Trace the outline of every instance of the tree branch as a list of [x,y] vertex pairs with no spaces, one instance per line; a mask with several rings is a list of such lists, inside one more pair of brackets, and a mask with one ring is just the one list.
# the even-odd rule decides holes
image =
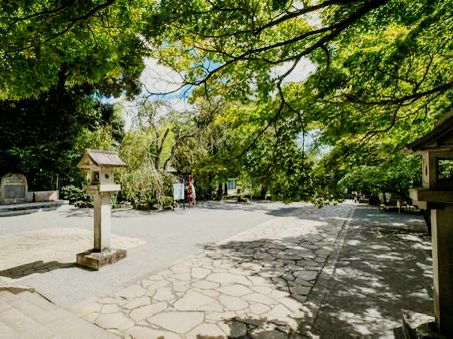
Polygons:
[[258,35],[260,33],[264,30],[275,26],[289,20],[300,16],[306,14],[334,5],[344,5],[357,2],[361,0],[328,0],[317,5],[309,6],[305,6],[298,10],[289,13],[274,20],[263,25],[253,32]]
[[[310,46],[305,48],[297,54],[283,59],[278,60],[278,62],[282,62],[296,60],[311,53],[315,50],[322,47],[335,38],[346,29],[372,10],[381,6],[388,2],[390,0],[375,0],[377,1],[368,2],[363,6],[358,9],[348,17],[342,21],[334,25],[321,28],[308,32],[302,34],[293,38],[270,45],[257,48],[250,49],[237,56],[235,56],[218,67],[203,78],[186,84],[189,84],[197,86],[206,82],[215,74],[219,72],[223,69],[236,62],[243,60],[249,60],[249,57],[264,52],[282,47],[288,45],[294,44],[303,40],[313,35],[321,34],[330,31],[330,34],[326,35]],[[221,54],[225,52],[217,52]]]
[[370,101],[363,100],[356,96],[351,94],[345,94],[344,96],[353,103],[357,103],[365,105],[395,105],[402,104],[408,101],[414,100],[437,93],[441,93],[453,88],[453,81],[444,84],[425,91],[414,93],[410,95],[404,96],[399,98]]
[[[93,16],[97,13],[110,6],[116,1],[114,0],[108,0],[90,9],[89,11],[82,15],[74,17],[69,19],[69,24],[64,28],[56,33],[51,35],[39,43],[46,43],[57,38],[58,37],[63,35],[68,32],[79,22],[87,20]],[[37,44],[31,42],[29,45],[15,50],[14,53],[16,54],[22,51],[32,48]]]

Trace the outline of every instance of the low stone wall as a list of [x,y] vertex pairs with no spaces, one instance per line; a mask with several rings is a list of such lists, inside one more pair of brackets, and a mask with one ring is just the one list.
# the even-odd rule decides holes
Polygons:
[[26,202],[28,203],[33,202],[33,200],[34,192],[27,192],[26,195]]
[[32,201],[35,202],[46,202],[55,201],[59,200],[59,191],[37,191],[33,192],[29,192],[32,193]]
[[50,202],[59,200],[59,191],[30,191],[26,193],[26,202]]

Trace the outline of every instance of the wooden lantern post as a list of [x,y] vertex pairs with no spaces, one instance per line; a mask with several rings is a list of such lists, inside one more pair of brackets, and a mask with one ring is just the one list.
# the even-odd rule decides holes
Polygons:
[[93,196],[94,204],[94,240],[93,249],[77,254],[77,264],[95,269],[98,269],[106,264],[110,264],[119,260],[126,256],[125,250],[111,249],[111,205],[110,201],[112,195],[120,190],[120,185],[114,183],[114,169],[119,168],[123,168],[127,166],[120,158],[116,152],[93,150],[87,149],[83,157],[77,166],[88,173],[90,178],[88,187],[86,189],[87,193]]
[[440,333],[449,337],[453,337],[453,114],[449,114],[445,119],[428,134],[408,146],[408,148],[421,154],[423,162],[422,188],[411,189],[411,197],[416,205],[423,209],[431,210],[432,253],[433,263],[434,293],[434,313]]

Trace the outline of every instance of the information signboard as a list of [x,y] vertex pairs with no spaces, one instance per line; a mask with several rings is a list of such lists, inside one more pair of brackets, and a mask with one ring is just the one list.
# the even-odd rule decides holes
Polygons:
[[182,183],[177,183],[173,184],[173,193],[174,201],[177,201],[184,200],[184,184]]

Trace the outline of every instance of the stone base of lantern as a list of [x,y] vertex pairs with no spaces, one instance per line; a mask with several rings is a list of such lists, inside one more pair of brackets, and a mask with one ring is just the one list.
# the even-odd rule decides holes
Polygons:
[[407,310],[403,310],[402,313],[403,317],[403,321],[404,333],[406,338],[420,339],[429,338],[446,339],[447,337],[440,334],[439,333],[436,322],[434,317],[426,314],[411,311]]
[[92,249],[87,251],[77,254],[77,264],[81,266],[90,268],[94,270],[99,270],[101,267],[112,264],[126,257],[126,250],[120,249],[104,249],[103,251],[99,251]]

